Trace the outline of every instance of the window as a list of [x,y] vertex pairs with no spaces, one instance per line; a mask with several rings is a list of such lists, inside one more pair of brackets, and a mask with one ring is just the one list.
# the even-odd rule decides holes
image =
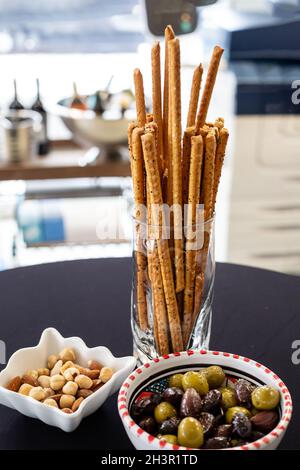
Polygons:
[[143,38],[140,18],[137,6],[139,0],[9,0],[0,0],[0,53],[15,53],[38,52],[61,53],[102,52],[129,52],[134,51]]

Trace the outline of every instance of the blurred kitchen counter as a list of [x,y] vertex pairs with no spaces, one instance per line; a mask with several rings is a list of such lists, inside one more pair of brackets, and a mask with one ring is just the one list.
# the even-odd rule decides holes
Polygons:
[[37,157],[29,162],[16,164],[0,161],[0,180],[27,180],[50,179],[73,178],[98,177],[125,177],[130,175],[130,165],[129,160],[122,160],[98,162],[91,164],[85,163],[86,150],[79,147],[71,141],[57,141],[52,143],[51,147],[52,149],[48,156],[39,158]]

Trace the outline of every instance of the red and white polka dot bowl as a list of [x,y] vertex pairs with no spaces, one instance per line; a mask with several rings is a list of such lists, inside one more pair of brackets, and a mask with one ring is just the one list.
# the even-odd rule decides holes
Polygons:
[[226,375],[234,380],[240,378],[246,379],[255,385],[265,385],[272,386],[278,389],[281,395],[280,407],[280,420],[277,426],[271,432],[261,439],[240,447],[231,448],[230,450],[273,450],[277,448],[283,437],[290,422],[292,411],[292,401],[288,389],[278,376],[265,366],[251,359],[234,354],[216,351],[199,350],[201,351],[189,351],[167,355],[143,365],[130,374],[121,387],[118,398],[118,407],[120,416],[128,436],[135,448],[141,450],[187,450],[186,448],[169,444],[152,436],[139,427],[132,419],[129,411],[132,403],[145,387],[157,381],[175,373],[201,369],[213,365],[218,365],[222,367]]

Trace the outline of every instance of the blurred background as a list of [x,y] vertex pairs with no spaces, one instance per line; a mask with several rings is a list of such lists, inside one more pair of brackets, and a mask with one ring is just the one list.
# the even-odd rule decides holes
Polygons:
[[251,265],[300,275],[300,103],[300,7],[300,0],[71,0],[42,2],[38,0],[0,0],[0,108],[0,270],[25,265],[69,259],[131,255],[131,226],[129,212],[131,201],[130,167],[126,141],[128,123],[134,115],[132,70],[139,66],[144,74],[146,94],[151,97],[150,70],[150,52],[152,42],[160,38],[166,25],[171,23],[181,39],[182,59],[182,112],[186,111],[193,68],[200,62],[207,66],[213,46],[220,43],[226,50],[208,117],[212,121],[221,114],[231,134],[217,205],[216,260]]

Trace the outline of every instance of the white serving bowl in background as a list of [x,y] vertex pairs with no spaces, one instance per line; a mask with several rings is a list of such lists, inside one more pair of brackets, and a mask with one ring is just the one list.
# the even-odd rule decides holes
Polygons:
[[[49,425],[55,426],[67,432],[74,431],[79,425],[83,418],[95,412],[105,401],[108,397],[117,391],[128,374],[134,369],[136,362],[135,358],[131,356],[119,358],[114,357],[110,350],[102,346],[92,348],[88,348],[82,339],[77,337],[64,338],[55,328],[49,328],[44,330],[37,346],[18,350],[11,357],[5,369],[0,372],[0,403],[14,409],[27,416],[39,419]],[[91,359],[98,361],[105,366],[112,367],[115,372],[111,379],[92,395],[85,399],[76,412],[72,414],[66,414],[58,409],[53,407],[48,406],[29,397],[10,391],[5,388],[8,382],[16,376],[22,376],[26,371],[44,367],[47,363],[48,356],[52,354],[57,354],[66,347],[75,349],[76,355],[76,361],[81,365],[86,366],[88,361]]]
[[130,408],[133,401],[146,386],[172,374],[201,369],[213,365],[218,365],[222,367],[226,375],[235,378],[244,378],[256,385],[266,385],[274,387],[280,391],[281,398],[280,405],[280,420],[276,428],[264,437],[254,442],[227,450],[273,450],[278,447],[285,433],[291,418],[292,410],[292,402],[290,394],[286,386],[278,376],[268,368],[257,362],[239,355],[216,351],[198,350],[192,350],[168,355],[152,361],[136,369],[125,381],[120,390],[118,398],[118,406],[121,419],[128,436],[135,448],[141,450],[189,450],[185,448],[170,444],[147,433],[134,422],[130,415]]

